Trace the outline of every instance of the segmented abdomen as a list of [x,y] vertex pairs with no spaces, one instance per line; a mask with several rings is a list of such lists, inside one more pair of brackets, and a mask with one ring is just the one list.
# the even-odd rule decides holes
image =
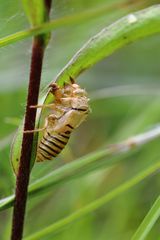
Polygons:
[[36,161],[40,162],[41,161],[47,160],[51,160],[52,158],[57,156],[63,149],[67,143],[69,139],[71,132],[72,131],[68,131],[64,133],[54,133],[54,135],[50,133],[46,130],[39,144],[38,148]]

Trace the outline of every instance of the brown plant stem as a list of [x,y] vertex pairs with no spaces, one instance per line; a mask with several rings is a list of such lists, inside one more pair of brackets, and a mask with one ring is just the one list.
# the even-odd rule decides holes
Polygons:
[[[12,233],[11,240],[18,240],[22,239],[22,235],[24,222],[25,209],[27,198],[27,193],[29,181],[30,169],[30,162],[32,149],[33,137],[33,133],[28,134],[23,134],[22,146],[20,164],[16,181],[16,195],[15,199],[13,215],[12,229]],[[34,129],[36,113],[36,109],[31,109],[29,106],[37,104],[38,98],[39,89],[42,64],[44,50],[42,46],[41,41],[39,37],[35,37],[33,41],[32,52],[31,69],[30,74],[30,78],[28,90],[27,104],[25,118],[24,127],[24,131]]]
[[[32,150],[33,138],[33,133],[28,134],[23,134],[22,145],[21,153],[20,164],[16,181],[16,186],[15,199],[13,213],[12,227],[11,240],[21,240],[23,235],[23,230],[25,215],[25,211],[27,199],[27,195],[30,173],[30,163]],[[42,68],[43,57],[44,55],[45,43],[42,35],[40,36],[35,36],[32,45],[32,54],[30,72],[28,91],[27,103],[24,124],[24,131],[34,129],[35,125],[36,113],[36,108],[30,108],[31,105],[36,105],[38,101],[38,97],[39,93],[40,83]],[[46,0],[45,2],[47,11],[49,16],[49,12],[51,5],[51,0]]]

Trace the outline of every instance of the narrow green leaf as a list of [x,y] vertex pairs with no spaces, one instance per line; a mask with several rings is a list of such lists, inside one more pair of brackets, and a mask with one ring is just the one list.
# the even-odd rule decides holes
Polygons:
[[151,208],[140,225],[134,235],[131,239],[132,240],[144,240],[147,236],[150,231],[160,216],[160,195],[156,200]]
[[[10,159],[14,173],[17,174],[19,166],[19,162],[21,153],[21,149],[23,133],[23,121],[21,121],[21,122],[14,138],[12,143],[11,150]],[[32,168],[35,162],[36,154],[37,145],[38,139],[38,133],[35,133],[34,136],[33,146],[32,149],[31,164],[31,168]],[[39,126],[39,121],[41,114],[42,111],[39,108],[37,111],[37,115],[35,127],[38,128]],[[43,101],[43,98],[41,98],[41,101]],[[49,100],[49,97],[48,98]]]
[[[32,29],[21,31],[8,36],[0,39],[0,47],[2,47],[13,43],[30,37],[36,35],[40,34],[45,33],[63,26],[63,27],[72,25],[76,25],[77,23],[84,22],[89,19],[104,14],[109,10],[108,5],[102,7],[98,9],[95,9],[81,13],[55,20],[53,20],[48,23],[41,24],[40,26],[32,28]],[[147,33],[145,32],[146,33],[143,32],[141,37],[144,37],[160,31],[159,23],[160,21],[160,16],[159,11],[160,5],[156,5],[154,6],[138,12],[136,13],[139,21],[141,18],[141,22],[138,22],[138,24],[139,28],[143,28],[143,25],[146,25],[147,22],[151,25],[153,29],[148,29]],[[129,26],[127,25],[131,25],[133,24],[126,23],[127,28]],[[130,26],[130,29],[127,29],[131,31],[132,27]]]
[[[15,174],[17,174],[19,166],[20,157],[21,153],[21,149],[23,133],[23,120],[19,127],[15,136],[14,137],[11,148],[11,154],[10,159],[13,170]],[[32,168],[35,162],[36,155],[36,151],[38,138],[38,134],[36,132],[34,135],[34,139],[33,143],[31,159],[31,168]],[[36,124],[36,127],[38,127],[38,121]]]
[[23,129],[23,122],[22,122],[19,127],[13,139],[13,141],[11,147],[11,163],[14,173],[17,174],[19,166],[19,163],[21,151],[21,147],[20,146],[22,145]]
[[[32,184],[29,187],[29,198],[33,196],[48,190],[48,189],[53,188],[53,186],[60,184],[62,184],[74,178],[76,178],[86,174],[87,173],[94,170],[94,169],[99,168],[103,166],[109,167],[121,158],[119,156],[111,158],[106,161],[105,157],[107,156],[109,157],[111,153],[110,151],[106,150],[100,150],[93,153],[87,155],[80,158],[75,161],[65,165],[45,176],[44,177],[37,180]],[[0,211],[8,208],[12,206],[13,205],[14,197],[12,196],[7,197],[7,198],[0,200]]]
[[[132,150],[144,145],[160,136],[160,127],[158,127],[145,133],[140,134],[126,140],[118,144],[111,145],[106,149],[97,151],[84,156],[79,159],[75,161],[65,165],[55,170],[49,174],[40,179],[39,179],[29,186],[29,197],[36,195],[45,191],[49,189],[53,189],[53,186],[64,183],[74,178],[78,178],[78,177],[83,175],[96,169],[96,170],[103,167],[108,167],[114,164],[120,160],[124,160],[127,155],[133,153]],[[9,207],[13,204],[14,198],[12,198],[5,202],[5,199],[0,201],[0,211]]]
[[36,26],[41,24],[45,21],[47,17],[47,13],[46,8],[44,2],[44,0],[22,0],[25,11],[31,24],[31,25]]
[[13,200],[14,202],[15,197],[16,196],[13,195],[9,196],[5,198],[0,200],[0,208],[1,210],[9,208],[13,205]]
[[[75,55],[62,71],[57,77],[56,80],[61,87],[64,83],[69,81],[69,77],[71,76],[75,78],[82,72],[104,58],[110,55],[115,51],[121,47],[138,39],[160,32],[160,5],[156,5],[146,9],[124,17],[109,26],[90,39]],[[21,146],[21,126],[19,131],[18,129],[17,135],[18,141],[15,137],[15,143],[12,147],[11,161],[13,165],[16,173],[18,167],[19,161],[19,154]],[[48,93],[43,97],[45,98],[40,100],[41,104],[53,101],[53,96]],[[46,31],[51,28],[51,23],[46,23],[45,28]],[[39,119],[37,118],[36,126],[40,125],[39,124]],[[37,140],[35,137],[35,146],[37,146]],[[36,148],[33,149],[34,155],[36,151]],[[82,16],[77,16],[76,16],[78,20]],[[57,23],[60,25],[60,19]],[[62,23],[64,20],[62,18]],[[70,21],[70,18],[67,19]],[[39,113],[39,117],[41,116]]]
[[81,49],[77,52],[56,78],[56,80],[61,86],[65,82],[69,81],[69,76],[75,78],[84,71],[92,66],[106,57],[110,55],[118,49],[141,38],[160,32],[160,5],[155,5],[155,6],[130,14],[122,18],[104,29],[96,35],[91,38],[88,42],[83,45]]
[[[35,27],[40,25],[48,21],[49,19],[48,12],[45,4],[45,0],[22,0],[23,4],[26,14],[27,15],[29,20],[31,24],[31,25]],[[41,34],[41,38],[42,38],[44,42],[44,45],[45,47],[48,43],[50,38],[50,33],[48,32]]]
[[82,208],[68,216],[60,220],[30,236],[25,238],[25,240],[38,240],[42,239],[50,234],[61,230],[67,225],[74,222],[82,217],[83,217],[88,214],[91,213],[121,194],[128,190],[152,174],[160,168],[160,162],[159,162],[155,164],[142,171],[138,174],[118,187],[108,193],[102,197],[94,201]]

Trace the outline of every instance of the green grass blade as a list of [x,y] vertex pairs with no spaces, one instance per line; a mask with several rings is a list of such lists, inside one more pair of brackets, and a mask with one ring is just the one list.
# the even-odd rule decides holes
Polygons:
[[81,12],[78,14],[74,14],[71,16],[67,16],[59,19],[53,20],[48,23],[46,23],[42,24],[37,27],[34,27],[31,29],[26,30],[15,33],[8,36],[0,39],[0,47],[2,47],[16,42],[33,36],[39,34],[45,33],[52,30],[58,29],[58,28],[67,26],[76,25],[77,23],[81,23],[86,21],[87,20],[92,18],[95,17],[101,16],[107,13],[110,9],[110,8],[107,3],[107,5],[104,6],[99,8],[88,10],[90,11]]
[[[78,177],[83,175],[96,169],[96,170],[103,167],[108,167],[114,164],[118,161],[125,159],[125,155],[132,153],[131,150],[146,144],[147,143],[160,136],[160,126],[147,132],[137,135],[122,142],[118,144],[111,145],[107,149],[96,151],[85,156],[84,156],[77,160],[63,166],[47,175],[33,183],[29,188],[29,197],[36,195],[45,191],[50,188],[53,188],[54,185],[61,184],[70,180],[74,178],[78,178]],[[14,199],[11,197],[10,201],[5,204],[5,200],[0,200],[0,211],[9,207],[13,204]]]
[[[51,188],[56,185],[61,184],[70,180],[73,178],[76,178],[85,174],[90,171],[92,171],[97,168],[104,166],[108,167],[112,165],[114,162],[118,161],[119,157],[114,157],[106,161],[105,157],[110,156],[110,153],[107,148],[107,150],[100,150],[93,153],[87,155],[75,161],[65,165],[45,176],[44,177],[39,179],[29,186],[29,198],[40,193],[45,191]],[[0,200],[0,211],[1,211],[10,207],[13,205],[14,198],[13,197],[10,197]]]
[[131,239],[132,240],[144,240],[147,236],[150,231],[160,216],[160,195],[156,200],[146,216]]
[[31,25],[36,26],[41,24],[46,21],[47,16],[46,11],[45,5],[43,0],[39,0],[37,3],[37,0],[29,0],[31,1],[26,0],[22,0],[23,6],[27,16],[31,24]]
[[61,86],[64,82],[69,81],[69,76],[75,78],[81,73],[95,64],[106,57],[110,55],[118,49],[141,38],[160,32],[160,5],[156,5],[146,9],[130,14],[122,18],[109,26],[105,28],[100,32],[89,40],[73,57],[57,77],[56,80]]
[[101,207],[105,204],[113,199],[131,188],[152,174],[160,168],[160,162],[159,162],[155,164],[142,171],[138,174],[129,180],[122,184],[118,187],[108,193],[102,197],[96,200],[84,207],[65,218],[61,220],[60,220],[53,224],[34,234],[30,236],[25,238],[25,240],[38,240],[43,239],[43,237],[49,235],[47,234],[53,233],[62,229],[67,225],[82,217],[83,217],[89,213],[91,213]]
[[12,206],[13,204],[13,202],[15,197],[16,196],[12,195],[10,196],[9,196],[5,198],[0,200],[0,209],[6,209]]
[[[23,5],[27,16],[32,26],[38,26],[46,22],[48,22],[49,18],[48,17],[47,10],[47,6],[45,4],[44,0],[38,0],[40,1],[34,0],[29,0],[31,1],[26,0],[22,0]],[[43,33],[41,36],[45,44],[46,47],[48,43],[50,38],[50,32],[46,33]]]
[[[105,13],[109,10],[108,5],[102,7],[98,9],[95,9],[78,14],[51,21],[48,23],[43,24],[37,27],[31,29],[18,32],[8,36],[0,39],[0,47],[2,47],[13,43],[30,37],[38,34],[45,33],[63,26],[63,27],[77,24],[78,23],[83,21],[84,22],[91,18],[100,16]],[[138,38],[153,34],[159,32],[160,30],[159,24],[160,20],[160,12],[159,14],[160,5],[156,5],[154,6],[138,12],[136,14],[137,20],[138,20],[136,25],[137,27],[137,32],[141,32],[141,28],[143,29],[145,26],[145,31],[142,31],[142,32],[141,36],[135,36]],[[127,20],[125,23],[124,19],[129,19],[126,17],[121,19],[125,24],[124,29],[127,27],[128,31],[132,31],[133,24],[130,24]],[[152,24],[152,28],[146,28],[147,23],[148,25]]]
[[[75,55],[62,71],[57,77],[56,80],[59,85],[63,85],[65,81],[66,82],[70,80],[68,76],[76,77],[83,71],[95,64],[99,61],[108,56],[115,51],[121,47],[140,38],[144,37],[160,32],[160,5],[156,5],[146,9],[124,17],[112,24],[108,27],[104,29],[88,41]],[[21,147],[22,131],[21,127],[20,127],[14,140],[16,140],[12,146],[11,157],[12,167],[16,173],[19,165],[19,155]],[[51,30],[52,23],[53,25],[58,27],[60,23],[63,25],[64,19],[56,20],[54,22],[46,23],[44,28],[46,31]],[[51,94],[46,94],[43,101],[40,100],[41,104],[48,102],[50,98],[52,98]],[[35,155],[37,143],[37,136],[35,133],[35,146],[33,150],[33,163]],[[75,18],[77,22],[83,15],[76,15]],[[37,117],[36,126],[40,125],[39,124],[39,117]],[[72,18],[71,16],[68,20],[70,22]],[[87,13],[84,13],[84,17],[89,15],[85,15]],[[90,13],[92,15],[95,10]],[[65,17],[65,19],[65,25],[67,22]],[[102,9],[98,11],[102,12]],[[38,115],[41,116],[41,114]]]

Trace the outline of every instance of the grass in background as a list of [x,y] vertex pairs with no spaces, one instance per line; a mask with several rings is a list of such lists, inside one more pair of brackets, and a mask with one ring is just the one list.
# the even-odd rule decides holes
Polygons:
[[[143,90],[159,88],[159,68],[158,63],[159,35],[148,38],[127,46],[97,65],[89,71],[82,75],[78,81],[90,93],[98,89],[107,89],[112,86],[131,86],[131,91],[122,97],[120,89],[115,96],[91,99],[92,113],[88,121],[81,126],[73,135],[69,144],[64,153],[51,163],[42,164],[36,164],[32,173],[32,182],[62,165],[88,153],[101,149],[108,144],[118,142],[130,136],[147,130],[159,122],[159,97],[154,95],[142,94],[133,95],[132,86],[134,84],[143,86]],[[78,210],[117,186],[140,170],[159,160],[159,139],[131,155],[127,156],[125,161],[108,169],[103,169],[55,188],[51,191],[36,197],[29,202],[25,233],[27,236]],[[159,193],[160,182],[158,174],[147,179],[128,192],[116,198],[95,212],[76,222],[54,237],[59,240],[64,239],[83,239],[93,239],[130,239],[155,200]],[[15,121],[6,122],[6,119],[22,119],[25,101],[25,88],[28,72],[28,63],[30,39],[1,49],[1,67],[3,83],[0,90],[1,108],[0,117],[1,133],[1,141],[14,132],[16,128]],[[75,27],[58,30],[49,46],[45,62],[42,85],[48,84],[58,72],[83,43],[111,21],[115,20],[131,10],[118,8],[104,16]],[[14,186],[14,179],[9,160],[9,140],[0,150],[0,197],[2,198],[11,194]],[[6,25],[2,36],[25,29],[27,25],[22,9],[18,2],[11,9],[10,1],[6,1],[0,5],[7,11],[3,12]],[[55,11],[57,15],[69,13],[70,9],[86,9],[86,3],[80,0],[75,2],[69,0],[64,6],[57,2]],[[2,235],[2,239],[7,240],[10,232],[10,209],[0,213],[0,231]],[[149,234],[148,239],[157,239],[159,232],[159,226],[158,221]],[[93,0],[88,7],[95,4]],[[42,239],[53,239],[47,236]],[[9,17],[12,17],[13,21],[8,21]],[[99,6],[106,2],[100,1]],[[44,216],[42,218],[36,216]]]

